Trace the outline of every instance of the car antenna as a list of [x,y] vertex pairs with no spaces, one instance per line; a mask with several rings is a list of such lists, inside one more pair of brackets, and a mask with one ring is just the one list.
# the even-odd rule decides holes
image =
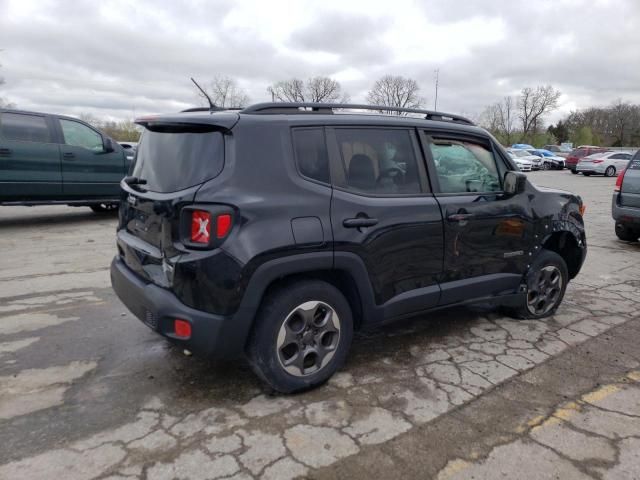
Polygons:
[[201,92],[207,100],[209,104],[210,108],[211,111],[218,110],[218,107],[214,104],[209,96],[206,92],[196,81],[192,76],[191,80],[195,85]]

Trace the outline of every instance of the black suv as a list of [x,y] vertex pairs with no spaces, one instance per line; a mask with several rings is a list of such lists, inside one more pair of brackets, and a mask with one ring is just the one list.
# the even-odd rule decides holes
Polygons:
[[553,313],[562,300],[568,281],[578,274],[586,254],[582,200],[574,194],[535,187],[529,183],[495,139],[463,117],[435,112],[364,105],[271,103],[255,105],[240,111],[193,111],[138,119],[144,129],[132,174],[123,180],[117,239],[118,254],[111,265],[112,287],[134,314],[154,330],[194,353],[226,358],[245,353],[257,374],[279,392],[293,392],[316,386],[329,378],[345,361],[355,329],[377,325],[438,308],[489,300],[521,318],[541,318]]

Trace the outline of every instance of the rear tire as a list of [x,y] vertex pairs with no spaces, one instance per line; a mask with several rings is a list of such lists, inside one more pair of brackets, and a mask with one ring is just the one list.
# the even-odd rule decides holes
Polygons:
[[91,210],[96,213],[109,213],[114,212],[118,210],[118,204],[116,203],[102,203],[98,204],[90,205]]
[[615,225],[615,232],[618,238],[623,241],[632,242],[636,242],[640,236],[640,231],[627,227],[624,223],[617,222]]
[[611,177],[615,176],[616,172],[616,168],[614,166],[610,166],[606,168],[605,173],[604,172],[605,177]]
[[563,299],[569,279],[568,269],[564,260],[559,254],[545,249],[540,252],[527,273],[525,279],[527,286],[527,293],[521,305],[509,311],[509,314],[515,318],[524,319],[536,319],[543,318],[553,315],[561,303]]
[[299,280],[281,286],[266,296],[254,321],[254,326],[247,347],[248,358],[255,373],[276,391],[284,393],[293,393],[313,388],[327,381],[343,364],[347,356],[353,336],[353,323],[350,305],[340,291],[330,284],[319,280]]

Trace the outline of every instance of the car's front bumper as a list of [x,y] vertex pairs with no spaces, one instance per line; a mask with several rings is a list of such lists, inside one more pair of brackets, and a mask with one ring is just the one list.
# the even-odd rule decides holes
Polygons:
[[[135,316],[153,330],[185,349],[202,356],[221,358],[230,358],[241,354],[245,338],[237,338],[245,331],[234,331],[234,317],[217,315],[197,310],[185,305],[171,292],[152,283],[147,283],[131,270],[119,257],[115,257],[111,265],[111,280],[114,291],[120,299]],[[191,336],[187,339],[176,336],[173,321],[177,319],[185,320],[191,324]]]

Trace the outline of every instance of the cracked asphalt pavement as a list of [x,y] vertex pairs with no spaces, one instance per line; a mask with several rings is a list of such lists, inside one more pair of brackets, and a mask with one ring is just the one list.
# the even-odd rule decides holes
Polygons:
[[2,207],[0,216],[0,479],[160,479],[417,478],[640,479],[640,245],[621,242],[615,237],[609,204],[615,179],[575,176],[565,172],[531,172],[533,183],[575,191],[585,199],[589,253],[583,271],[569,286],[564,303],[555,316],[544,321],[516,321],[482,306],[443,311],[356,336],[347,364],[325,387],[294,396],[273,396],[258,382],[245,363],[215,363],[184,355],[131,316],[110,290],[108,267],[115,250],[115,217],[95,215],[87,208],[51,207]]

